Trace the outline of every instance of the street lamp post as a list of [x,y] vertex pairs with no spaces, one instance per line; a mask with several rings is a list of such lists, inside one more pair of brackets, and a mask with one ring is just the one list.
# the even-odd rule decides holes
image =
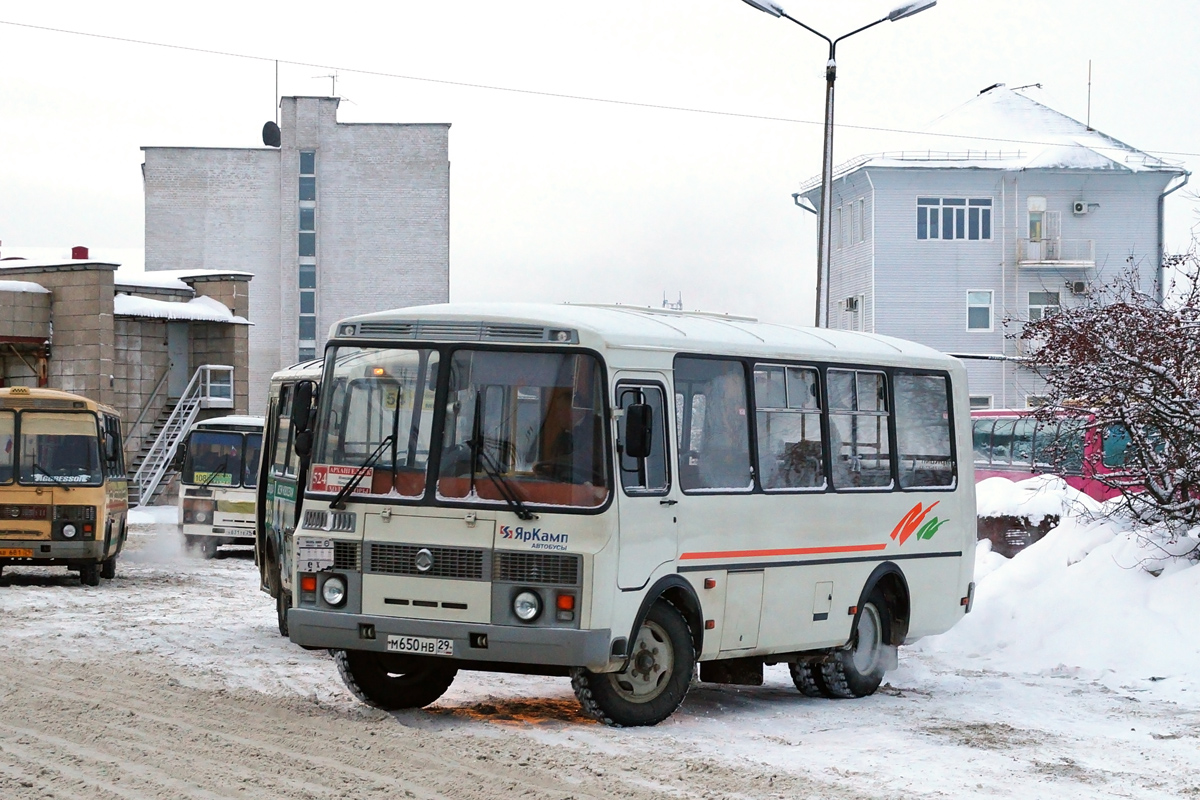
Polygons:
[[886,21],[896,21],[913,15],[936,5],[937,0],[916,0],[897,7],[886,16],[834,39],[830,38],[787,14],[781,6],[771,0],[742,0],[755,8],[776,17],[786,18],[826,41],[829,47],[826,69],[826,92],[823,152],[821,204],[819,223],[815,321],[817,327],[828,327],[829,260],[830,254],[832,211],[832,167],[833,145],[834,88],[836,77],[836,44],[844,39]]

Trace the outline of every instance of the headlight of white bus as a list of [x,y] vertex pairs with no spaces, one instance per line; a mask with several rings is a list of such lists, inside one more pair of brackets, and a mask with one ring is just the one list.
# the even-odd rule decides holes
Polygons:
[[340,577],[330,576],[324,582],[322,588],[322,596],[325,602],[331,606],[339,606],[346,600],[346,588],[344,580]]
[[540,614],[542,609],[542,605],[540,597],[533,591],[526,590],[519,593],[514,597],[513,604],[513,612],[519,619],[525,622],[531,622],[537,619]]

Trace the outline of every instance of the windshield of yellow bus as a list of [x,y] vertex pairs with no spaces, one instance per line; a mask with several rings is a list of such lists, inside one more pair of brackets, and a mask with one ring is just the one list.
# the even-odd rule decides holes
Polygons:
[[[97,422],[95,415],[89,412],[57,412],[23,411],[19,413],[18,482],[25,485],[56,485],[68,487],[79,485],[101,485],[102,479]],[[0,447],[2,447],[3,433],[0,427]]]
[[11,411],[0,411],[0,484],[10,483],[13,479],[13,467],[15,456],[15,413]]

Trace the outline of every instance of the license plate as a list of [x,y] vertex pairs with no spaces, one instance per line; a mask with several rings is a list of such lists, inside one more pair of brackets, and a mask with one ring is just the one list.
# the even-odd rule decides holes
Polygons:
[[454,656],[453,640],[407,636],[389,635],[387,641],[387,651],[392,652],[408,653],[424,655]]
[[25,558],[33,558],[33,550],[26,548],[0,548],[0,557]]
[[297,572],[319,572],[333,568],[334,558],[334,543],[332,539],[312,537],[298,537],[296,541],[297,553]]

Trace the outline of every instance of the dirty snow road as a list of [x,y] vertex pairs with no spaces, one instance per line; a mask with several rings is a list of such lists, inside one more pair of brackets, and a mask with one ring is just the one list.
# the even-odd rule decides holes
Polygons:
[[346,693],[327,654],[305,652],[276,635],[272,602],[257,590],[254,564],[245,552],[207,562],[180,555],[171,523],[137,527],[114,580],[91,590],[63,570],[6,570],[0,589],[0,798],[329,798],[438,797],[619,798],[764,797],[860,798],[889,797],[1135,798],[1200,797],[1200,690],[1173,680],[1112,680],[1069,667],[1036,674],[1011,674],[970,664],[961,656],[904,648],[900,667],[876,696],[857,701],[813,700],[794,691],[784,667],[768,668],[766,686],[740,689],[696,684],[682,709],[655,729],[606,729],[581,716],[567,680],[462,672],[447,695],[428,710],[389,714],[364,707]]

